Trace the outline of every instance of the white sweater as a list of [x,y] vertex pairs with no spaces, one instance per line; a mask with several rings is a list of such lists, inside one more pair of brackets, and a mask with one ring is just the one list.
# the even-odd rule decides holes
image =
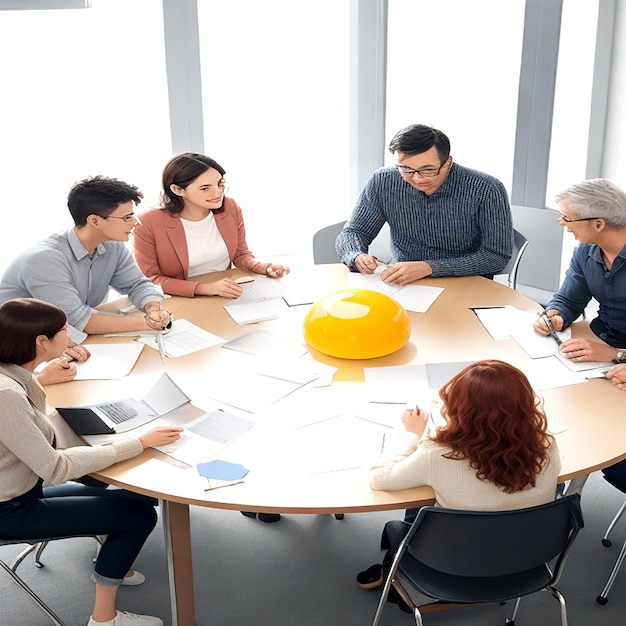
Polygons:
[[542,471],[537,477],[535,487],[511,494],[504,493],[502,489],[491,482],[477,478],[475,469],[471,468],[468,460],[452,460],[442,456],[452,450],[436,443],[426,435],[420,439],[414,434],[407,433],[407,439],[402,450],[385,463],[376,465],[370,469],[370,481],[372,489],[383,490],[397,490],[429,485],[435,490],[436,505],[448,508],[487,511],[509,510],[536,506],[553,500],[561,466],[560,455],[556,441],[552,437],[552,443],[548,451],[549,457]]

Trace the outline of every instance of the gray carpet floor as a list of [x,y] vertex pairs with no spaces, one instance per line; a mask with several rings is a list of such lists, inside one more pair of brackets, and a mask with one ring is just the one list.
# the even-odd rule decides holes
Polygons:
[[[386,520],[401,517],[401,513],[351,514],[340,521],[329,515],[285,515],[279,523],[268,525],[233,512],[196,508],[191,510],[197,626],[365,626],[372,621],[379,593],[360,590],[353,580],[358,571],[380,560],[378,545],[381,530]],[[599,474],[593,474],[584,488],[582,502],[586,525],[576,541],[560,586],[567,600],[569,626],[626,626],[626,567],[618,576],[606,606],[597,605],[595,599],[602,589],[626,536],[626,516],[615,530],[613,547],[604,549],[599,540],[624,499],[624,495],[607,484]],[[90,538],[80,538],[53,542],[44,553],[45,568],[38,570],[28,560],[19,568],[23,576],[69,626],[85,626],[93,600],[93,586],[89,579],[96,543]],[[148,577],[141,587],[120,589],[118,608],[161,616],[166,625],[171,624],[163,540],[160,526],[151,536],[135,566]],[[48,618],[0,570],[0,625],[5,626],[49,626]],[[497,604],[427,614],[425,626],[504,625],[505,610]],[[558,602],[544,591],[522,600],[516,626],[544,626],[560,624]],[[413,618],[388,604],[382,622],[382,626],[411,626]],[[3,547],[0,556],[6,561],[18,551],[15,547]]]

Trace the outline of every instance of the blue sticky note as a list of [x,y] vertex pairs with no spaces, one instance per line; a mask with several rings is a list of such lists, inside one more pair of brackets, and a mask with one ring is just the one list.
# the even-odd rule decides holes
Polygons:
[[214,479],[230,481],[235,480],[240,480],[248,474],[249,470],[242,465],[219,460],[215,460],[197,464],[197,469],[200,475],[204,476],[210,479]]

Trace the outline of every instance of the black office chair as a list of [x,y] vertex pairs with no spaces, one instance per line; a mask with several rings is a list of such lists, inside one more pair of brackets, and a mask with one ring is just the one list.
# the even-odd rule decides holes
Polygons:
[[22,539],[10,539],[0,538],[0,548],[3,546],[28,544],[28,547],[15,557],[9,565],[4,560],[0,559],[0,566],[11,578],[14,583],[21,588],[52,621],[56,626],[64,626],[64,622],[51,609],[33,590],[17,573],[17,569],[28,555],[35,552],[34,559],[35,566],[42,569],[44,565],[41,561],[41,554],[49,542],[61,539],[73,538],[79,536],[84,536],[93,537],[98,543],[98,548],[100,545],[100,538],[93,535],[74,535],[70,537],[53,537]]
[[[531,508],[499,512],[482,512],[454,510],[437,507],[425,507],[420,510],[409,532],[399,545],[384,586],[373,624],[378,625],[392,584],[413,611],[417,626],[423,626],[420,610],[411,599],[411,590],[445,603],[464,604],[516,601],[511,617],[506,619],[505,624],[513,625],[521,597],[542,590],[548,590],[559,600],[562,626],[567,626],[566,602],[555,586],[559,579],[572,544],[583,524],[579,493]],[[403,522],[389,522],[389,536],[393,536],[393,528]]]
[[[626,461],[622,461],[602,470],[604,479],[622,492],[626,494]],[[596,597],[596,601],[602,605],[607,604],[609,592],[614,582],[623,562],[626,557],[626,541],[625,541],[620,552],[609,577],[601,593]],[[609,547],[613,544],[608,537],[618,521],[626,510],[626,499],[610,524],[604,536],[601,541],[605,547]]]

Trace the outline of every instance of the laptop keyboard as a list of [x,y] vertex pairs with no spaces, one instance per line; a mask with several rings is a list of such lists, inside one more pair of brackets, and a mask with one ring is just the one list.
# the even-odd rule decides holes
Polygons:
[[113,402],[111,403],[98,405],[98,409],[102,411],[107,417],[117,424],[124,422],[136,416],[137,412],[134,408],[122,402]]

